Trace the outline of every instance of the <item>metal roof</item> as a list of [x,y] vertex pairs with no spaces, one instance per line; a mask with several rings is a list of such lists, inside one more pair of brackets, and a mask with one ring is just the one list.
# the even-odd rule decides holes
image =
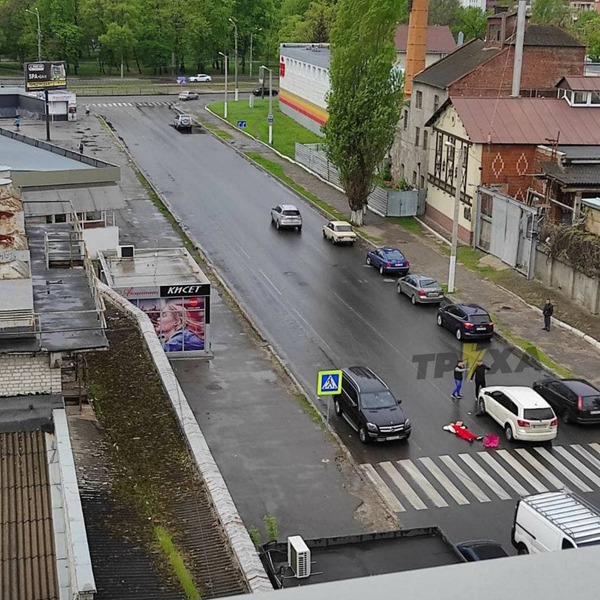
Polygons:
[[582,161],[580,162],[589,161],[600,161],[600,145],[592,146],[569,146],[557,145],[557,151],[565,156],[567,161],[571,162]]
[[550,178],[555,180],[564,185],[571,186],[590,186],[596,188],[600,187],[600,165],[572,164],[561,165],[552,161],[540,162],[541,170]]
[[[456,49],[456,43],[453,37],[450,29],[448,25],[431,25],[427,27],[427,38],[426,53],[441,53],[446,54],[451,52]],[[395,35],[395,46],[397,52],[406,52],[409,26],[406,24],[402,24],[397,27]]]
[[567,76],[561,78],[557,84],[558,87],[562,82],[566,83],[569,89],[576,91],[600,91],[600,77],[594,76]]
[[83,187],[59,187],[51,189],[27,188],[23,190],[24,209],[26,217],[34,217],[69,213],[73,211],[77,213],[84,212],[119,210],[125,208],[126,205],[117,184]]
[[481,64],[492,58],[501,52],[502,48],[493,47],[485,48],[485,42],[479,39],[474,39],[458,47],[445,57],[425,69],[416,75],[413,79],[414,83],[421,83],[433,86],[442,89],[446,89],[448,85],[464,76]]
[[[524,39],[524,46],[563,47],[585,47],[584,43],[560,27],[554,25],[532,24],[528,23],[525,30]],[[516,34],[507,39],[506,44],[513,45],[516,39]]]
[[467,132],[469,140],[474,143],[511,144],[526,144],[530,145],[547,144],[558,137],[562,145],[597,145],[600,138],[600,107],[570,107],[564,99],[552,98],[477,98],[456,97],[449,100],[454,106]]
[[286,44],[280,44],[280,55],[286,57],[293,59],[312,65],[328,69],[330,65],[330,52],[328,44]]

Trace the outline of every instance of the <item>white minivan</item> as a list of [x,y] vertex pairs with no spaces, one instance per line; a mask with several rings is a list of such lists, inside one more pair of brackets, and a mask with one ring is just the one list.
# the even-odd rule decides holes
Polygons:
[[522,498],[517,504],[511,536],[513,545],[519,554],[528,554],[576,548],[600,544],[600,510],[570,491],[564,490],[553,492],[547,492]]

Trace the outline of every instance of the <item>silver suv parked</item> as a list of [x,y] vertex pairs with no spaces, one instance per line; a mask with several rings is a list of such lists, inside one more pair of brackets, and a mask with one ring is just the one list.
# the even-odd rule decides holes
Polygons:
[[295,228],[299,233],[302,229],[302,219],[300,211],[296,206],[287,204],[281,204],[271,209],[271,223],[275,225],[278,230],[282,228]]

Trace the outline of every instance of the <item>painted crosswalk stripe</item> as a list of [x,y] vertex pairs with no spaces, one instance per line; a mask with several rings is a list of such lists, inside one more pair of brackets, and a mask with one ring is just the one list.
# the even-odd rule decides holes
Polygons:
[[559,454],[579,471],[597,486],[600,487],[600,478],[590,469],[580,461],[569,453],[564,447],[559,446],[555,446],[554,449]]
[[447,491],[459,505],[464,505],[469,504],[469,501],[432,460],[431,458],[425,457],[419,459],[420,461]]
[[490,498],[485,493],[461,468],[450,456],[444,455],[439,457],[444,463],[461,482],[475,497],[475,498],[481,502],[491,502]]
[[593,448],[599,455],[600,453],[600,444],[596,443],[590,443],[589,446]]
[[574,444],[570,446],[594,466],[600,470],[600,460],[587,450],[578,444]]
[[538,492],[546,492],[550,490],[541,482],[528,470],[520,463],[506,450],[502,449],[497,451],[497,454],[503,458],[514,470],[522,476],[525,481],[533,487]]
[[478,454],[482,460],[483,460],[518,494],[522,496],[529,495],[528,490],[524,487],[496,460],[486,452],[479,452]]
[[556,477],[541,463],[525,449],[519,448],[515,451],[530,464],[534,468],[557,489],[562,489],[566,487],[565,484]]
[[448,505],[444,499],[424,476],[409,459],[398,461],[398,463],[411,477],[416,483],[437,507],[447,507]]
[[380,463],[381,467],[397,487],[409,503],[413,505],[418,510],[423,510],[428,508],[426,504],[422,501],[410,485],[390,461]]
[[545,448],[541,447],[536,447],[535,450],[539,454],[565,477],[571,481],[574,485],[584,492],[591,492],[592,490],[589,486],[573,473],[572,473],[570,469],[563,464]]
[[372,464],[362,464],[361,467],[367,477],[375,487],[393,512],[404,512],[405,509],[378,473],[376,471]]
[[475,460],[471,455],[463,453],[458,455],[477,475],[500,499],[507,500],[512,498],[487,472],[475,461]]

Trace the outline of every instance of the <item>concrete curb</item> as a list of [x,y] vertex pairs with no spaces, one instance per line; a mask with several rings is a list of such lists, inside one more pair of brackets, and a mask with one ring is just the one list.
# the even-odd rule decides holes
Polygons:
[[251,591],[255,593],[274,590],[260,560],[253,543],[234,503],[226,484],[172,368],[162,348],[149,317],[142,311],[107,286],[99,282],[99,288],[106,299],[134,318],[143,337],[178,419],[182,431],[212,500],[213,505],[241,570]]

